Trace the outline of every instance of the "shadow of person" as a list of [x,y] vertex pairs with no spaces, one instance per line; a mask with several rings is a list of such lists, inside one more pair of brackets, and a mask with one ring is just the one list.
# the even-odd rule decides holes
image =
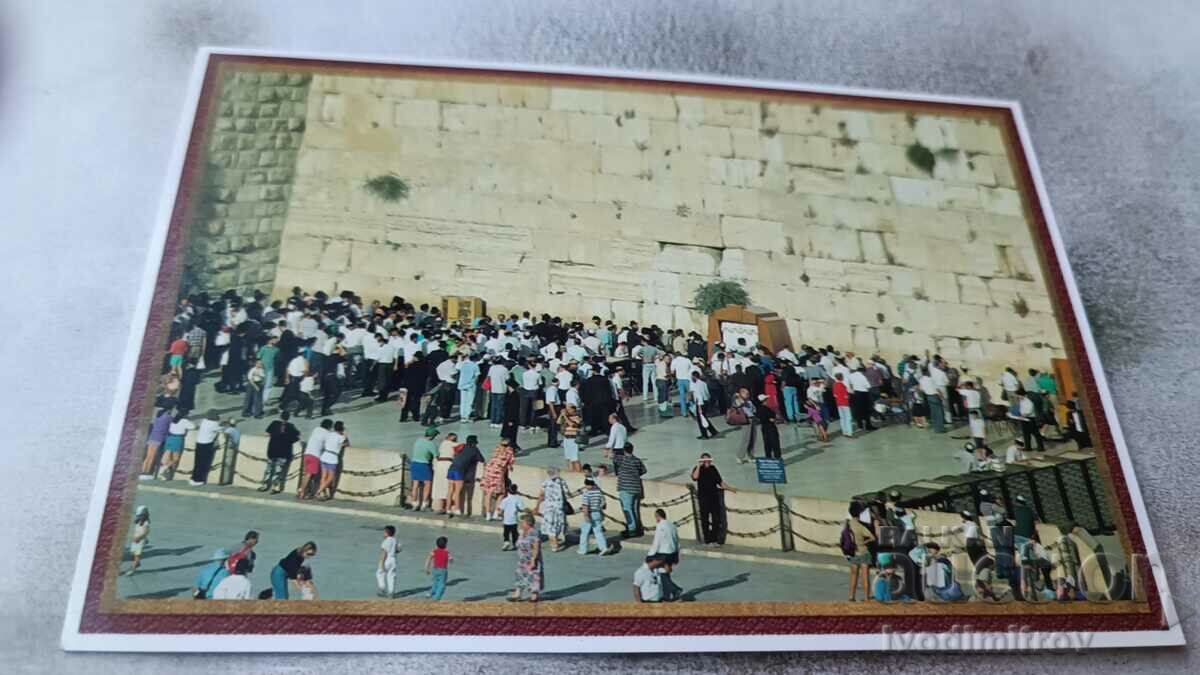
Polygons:
[[620,577],[605,577],[602,578],[574,585],[566,588],[546,591],[541,594],[541,599],[546,600],[555,600],[573,596],[599,589],[605,587]]
[[124,596],[127,599],[163,599],[170,598],[182,595],[190,595],[191,587],[178,587],[143,593]]
[[[397,591],[393,594],[392,598],[399,598],[408,597],[423,593],[428,594],[432,583],[421,586]],[[469,578],[461,577],[449,580],[446,584],[447,588],[462,583],[469,581]]]
[[732,578],[685,591],[680,597],[680,600],[687,602],[695,601],[697,596],[705,593],[738,585],[747,582],[750,577],[750,572],[744,572]]
[[[202,544],[183,547],[170,549],[171,548],[149,548],[142,556],[143,561],[156,557],[167,556],[177,556],[187,554],[202,548]],[[127,561],[132,560],[132,556],[127,549],[124,554],[123,560]]]

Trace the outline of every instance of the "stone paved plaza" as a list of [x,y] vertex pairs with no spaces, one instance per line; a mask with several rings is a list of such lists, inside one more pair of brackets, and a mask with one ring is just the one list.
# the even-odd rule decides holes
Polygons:
[[[961,427],[943,435],[898,424],[852,439],[841,438],[831,427],[831,443],[820,443],[808,425],[779,425],[786,469],[788,484],[779,486],[780,494],[840,500],[896,484],[962,472],[957,457],[966,433]],[[740,465],[734,460],[740,429],[729,430],[722,420],[712,420],[722,432],[719,438],[701,443],[697,438],[696,424],[691,418],[659,419],[656,406],[636,396],[627,403],[626,412],[637,431],[630,439],[648,470],[645,479],[687,484],[690,480],[690,470],[701,452],[710,452],[727,483],[739,489],[769,491],[767,486],[758,486],[754,464]],[[394,400],[385,404],[345,394],[331,416],[346,423],[352,446],[345,455],[348,468],[353,466],[354,446],[387,449],[408,453],[425,428],[416,423],[399,424],[399,409]],[[521,434],[520,443],[524,453],[517,462],[540,467],[563,466],[562,450],[547,448],[545,430]],[[241,395],[215,393],[210,376],[199,388],[195,416],[215,407],[223,416],[240,417]],[[441,424],[442,433],[477,434],[486,456],[500,437],[486,422],[469,423]],[[580,461],[596,464],[602,462],[603,437],[593,437]],[[270,418],[248,419],[238,424],[244,434],[263,435]],[[293,420],[306,438],[321,418]]]
[[[311,539],[319,544],[318,554],[311,563],[321,599],[375,599],[375,571],[383,525],[396,524],[403,551],[398,554],[397,600],[422,600],[430,581],[423,571],[423,563],[437,536],[446,535],[455,561],[451,567],[445,601],[503,601],[513,582],[516,553],[500,551],[501,529],[498,523],[412,517],[379,507],[341,502],[334,505],[299,504],[287,495],[271,498],[252,491],[233,488],[189,488],[177,482],[170,487],[139,485],[135,503],[149,506],[153,520],[151,537],[140,569],[134,576],[118,578],[118,595],[123,598],[188,598],[197,574],[216,549],[234,547],[249,528],[261,531],[257,565],[251,577],[255,593],[269,586],[270,568],[292,549]],[[685,590],[683,601],[843,600],[846,574],[835,558],[790,553],[785,556],[756,551],[740,557],[732,546],[720,553],[685,551],[673,578]],[[632,580],[649,539],[627,545],[613,557],[579,556],[573,548],[559,553],[545,552],[546,583],[544,596],[547,601],[632,601]]]

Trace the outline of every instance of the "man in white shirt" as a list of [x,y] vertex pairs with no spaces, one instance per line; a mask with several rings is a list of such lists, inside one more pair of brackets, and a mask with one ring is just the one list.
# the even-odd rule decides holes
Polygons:
[[624,450],[627,443],[628,434],[627,429],[621,422],[615,413],[609,415],[608,420],[610,424],[610,431],[604,447],[603,455],[606,459],[611,458],[615,467],[619,464],[619,460],[624,454]]
[[700,435],[696,438],[700,440],[706,440],[717,435],[714,427],[705,414],[704,406],[711,399],[708,384],[701,378],[698,369],[691,372],[691,381],[689,387]]
[[981,406],[981,395],[979,391],[975,389],[974,383],[970,381],[964,381],[958,389],[958,391],[969,418],[971,411],[979,411]]
[[633,580],[633,594],[636,602],[643,603],[653,603],[660,602],[662,598],[662,588],[652,566],[657,567],[658,561],[648,556],[635,573]]
[[423,351],[416,332],[410,333],[407,339],[403,344],[404,364],[411,364],[416,355]]
[[489,417],[492,428],[500,428],[504,420],[504,410],[505,396],[507,392],[507,382],[509,375],[509,370],[500,359],[496,359],[487,372],[490,390],[489,395]]
[[253,599],[253,591],[251,582],[248,575],[253,569],[253,564],[249,558],[241,558],[237,562],[233,573],[223,579],[213,590],[211,594],[211,599],[218,600],[248,600]]
[[689,398],[689,392],[691,380],[691,374],[694,366],[684,353],[677,353],[671,362],[670,366],[672,373],[676,380],[678,390],[681,415],[687,415],[690,407]]
[[376,400],[381,402],[386,401],[391,392],[391,387],[398,354],[396,344],[391,341],[384,339],[380,336],[376,340],[376,372],[378,393]]
[[520,403],[518,424],[527,431],[532,430],[535,403],[541,392],[541,366],[536,359],[530,359],[527,367],[521,375]]
[[931,429],[936,433],[945,433],[943,412],[945,408],[945,400],[942,396],[931,375],[923,371],[918,381],[918,386],[924,397],[930,413],[929,417]]
[[1036,449],[1031,444],[1031,439],[1036,439],[1037,443],[1036,451],[1045,452],[1044,442],[1036,416],[1036,408],[1033,402],[1025,393],[1018,393],[1019,400],[1017,414],[1009,413],[1009,417],[1020,422],[1024,446],[1031,451]]
[[209,409],[205,419],[200,422],[195,439],[195,460],[191,478],[189,482],[192,486],[204,486],[215,455],[215,446],[221,427],[217,412]]
[[664,509],[659,508],[654,512],[657,523],[652,544],[648,552],[648,558],[652,557],[660,563],[655,570],[658,574],[662,593],[662,599],[668,601],[678,598],[682,590],[675,586],[670,576],[674,566],[679,563],[679,549],[678,530],[676,524],[668,519]]
[[583,338],[582,343],[585,349],[587,349],[590,354],[599,354],[601,343],[598,337],[596,336],[594,331],[589,331],[586,337]]
[[851,396],[851,405],[854,417],[859,430],[873,431],[876,427],[871,424],[872,403],[870,393],[870,383],[864,372],[862,366],[850,373],[848,384]]
[[[929,370],[930,376],[944,403],[949,401],[948,394],[949,378],[944,369],[945,365],[944,361],[937,360],[929,365]],[[946,423],[953,423],[953,416],[949,405],[943,405],[943,409]]]
[[297,495],[297,499],[306,499],[310,498],[307,491],[309,485],[320,472],[320,457],[324,448],[326,437],[332,432],[333,420],[325,419],[311,433],[305,447],[303,459],[303,473]]

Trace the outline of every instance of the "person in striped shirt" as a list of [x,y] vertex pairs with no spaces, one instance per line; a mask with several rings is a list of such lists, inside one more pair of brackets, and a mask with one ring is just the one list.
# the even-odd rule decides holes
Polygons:
[[640,518],[640,503],[643,496],[643,486],[641,477],[647,470],[640,458],[634,456],[634,444],[626,442],[624,446],[623,457],[617,468],[618,484],[618,492],[625,518],[626,524],[624,538],[640,537],[643,533],[642,524]]
[[579,555],[586,555],[590,553],[588,544],[589,534],[594,535],[601,556],[609,555],[614,552],[607,542],[603,530],[603,514],[605,506],[605,498],[593,478],[586,478],[584,482],[584,491],[582,497],[582,508],[583,522],[580,529],[579,546],[577,551]]

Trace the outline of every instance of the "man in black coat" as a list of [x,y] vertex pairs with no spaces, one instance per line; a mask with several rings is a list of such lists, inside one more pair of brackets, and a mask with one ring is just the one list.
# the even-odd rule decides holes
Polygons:
[[413,422],[419,422],[421,417],[420,412],[421,399],[426,390],[432,372],[423,354],[418,352],[411,363],[406,364],[402,373],[402,387],[407,390],[405,405],[402,411],[400,422],[406,422],[411,414]]
[[581,387],[581,393],[584,405],[584,421],[592,434],[607,435],[609,426],[607,420],[608,416],[614,409],[615,404],[610,381],[600,373],[598,368],[593,368],[590,375],[583,383]]

